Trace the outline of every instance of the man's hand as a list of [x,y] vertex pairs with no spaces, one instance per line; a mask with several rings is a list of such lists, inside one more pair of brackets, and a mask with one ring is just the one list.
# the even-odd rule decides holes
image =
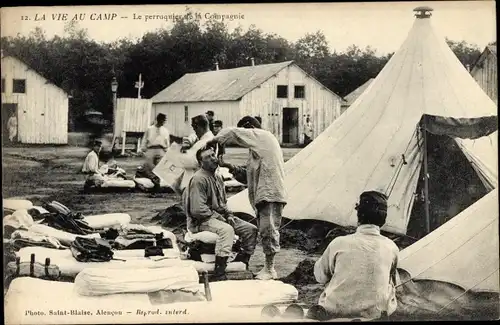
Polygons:
[[218,144],[218,141],[214,138],[212,139],[207,141],[206,144],[207,148],[209,146],[214,146]]
[[224,167],[230,169],[232,168],[232,165],[228,163],[227,163],[223,160],[223,156],[222,155],[218,157],[219,163],[219,167]]
[[232,226],[234,227],[235,223],[235,217],[233,213],[229,211],[227,211],[224,216],[226,218],[226,222]]
[[229,215],[226,219],[227,223],[233,227],[235,226],[235,219],[234,215]]

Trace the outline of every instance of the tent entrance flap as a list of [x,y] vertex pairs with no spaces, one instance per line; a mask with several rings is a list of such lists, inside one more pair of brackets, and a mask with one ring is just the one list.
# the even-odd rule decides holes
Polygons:
[[489,116],[474,118],[457,118],[431,115],[425,114],[420,122],[421,125],[429,132],[436,135],[445,135],[456,138],[467,139],[475,139],[487,136],[498,130],[498,116]]
[[[469,162],[461,149],[453,139],[444,135],[438,135],[428,132],[427,137],[428,175],[428,189],[430,224],[430,232],[449,220],[489,192],[473,167]],[[425,204],[424,196],[425,174],[424,168],[420,168],[420,174],[417,182],[413,207],[410,215],[406,234],[413,237],[420,238],[426,235]]]

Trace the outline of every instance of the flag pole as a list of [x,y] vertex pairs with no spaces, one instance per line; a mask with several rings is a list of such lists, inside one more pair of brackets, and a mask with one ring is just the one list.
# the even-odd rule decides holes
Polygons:
[[426,119],[424,115],[422,128],[424,143],[423,147],[424,153],[423,151],[424,177],[424,201],[425,211],[426,231],[427,234],[431,232],[430,228],[429,197],[429,185],[428,162],[428,143],[426,127]]

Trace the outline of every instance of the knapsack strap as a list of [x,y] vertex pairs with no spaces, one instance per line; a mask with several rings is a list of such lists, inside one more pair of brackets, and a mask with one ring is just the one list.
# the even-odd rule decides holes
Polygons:
[[34,275],[34,268],[35,258],[35,254],[31,254],[30,263],[30,277],[33,277]]
[[50,258],[46,258],[45,261],[45,273],[46,277],[50,277],[49,270],[50,262]]

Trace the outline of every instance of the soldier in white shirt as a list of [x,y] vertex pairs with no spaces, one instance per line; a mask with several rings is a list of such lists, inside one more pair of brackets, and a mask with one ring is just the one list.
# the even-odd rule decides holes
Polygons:
[[152,170],[161,159],[170,145],[170,134],[168,130],[164,125],[166,121],[166,115],[160,112],[157,116],[155,125],[151,125],[146,131],[143,138],[142,145],[142,151],[145,152],[146,159],[146,163]]
[[14,115],[12,115],[8,120],[7,124],[8,126],[9,134],[9,138],[10,142],[14,142],[15,139],[17,135],[18,124],[17,117]]
[[82,169],[82,172],[86,174],[91,175],[100,173],[99,170],[99,156],[98,156],[101,150],[102,146],[102,142],[97,140],[93,143],[92,149],[87,155],[84,162]]
[[304,147],[311,143],[313,139],[313,125],[311,121],[310,120],[309,116],[308,116],[304,125],[304,131],[303,129],[304,139]]
[[84,191],[93,186],[98,186],[102,185],[105,179],[103,174],[99,168],[99,154],[102,148],[102,142],[96,139],[93,144],[92,149],[87,155],[84,162],[82,169],[82,173],[86,174],[87,178],[84,187]]
[[399,249],[392,240],[380,234],[380,229],[385,223],[387,215],[387,196],[375,190],[361,193],[359,203],[356,207],[358,218],[358,227],[355,234],[334,238],[315,265],[314,270],[315,277],[318,282],[327,285],[320,297],[318,305],[310,309],[309,318],[324,320],[334,318],[348,318],[359,317],[369,319],[377,319],[384,315],[390,315],[396,310],[397,304],[395,293],[397,265]]

